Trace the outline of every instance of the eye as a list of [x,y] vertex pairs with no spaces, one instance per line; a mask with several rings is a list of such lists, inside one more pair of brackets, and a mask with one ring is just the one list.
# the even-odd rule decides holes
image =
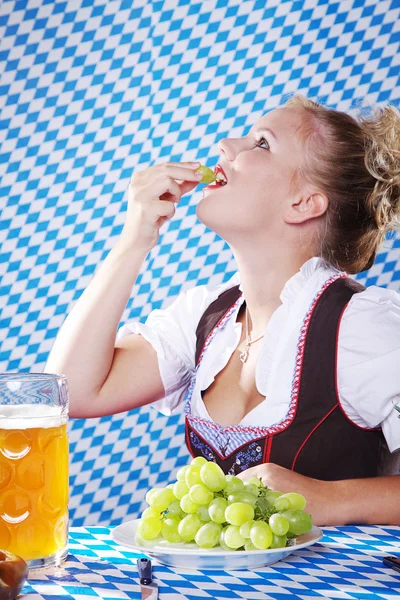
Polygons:
[[268,141],[263,137],[261,137],[257,142],[257,146],[262,148],[263,146],[260,144],[265,143],[266,143],[268,147],[269,148],[264,147],[265,149],[269,149],[270,147]]

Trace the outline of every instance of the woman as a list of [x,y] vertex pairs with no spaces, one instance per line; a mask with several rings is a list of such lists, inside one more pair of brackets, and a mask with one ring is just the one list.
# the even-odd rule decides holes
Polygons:
[[157,244],[160,226],[174,215],[176,202],[197,185],[197,163],[165,163],[134,174],[130,183],[126,223],[118,241],[61,328],[45,370],[65,373],[69,383],[72,417],[94,417],[123,411],[151,403],[166,415],[186,398],[186,439],[190,452],[218,461],[226,471],[260,476],[270,488],[303,493],[316,524],[331,525],[356,522],[400,524],[400,476],[383,476],[379,458],[387,447],[392,454],[400,448],[400,425],[393,403],[400,398],[400,296],[395,291],[373,287],[366,290],[345,276],[370,268],[386,232],[398,225],[400,177],[399,158],[400,114],[389,106],[374,117],[356,121],[347,114],[327,109],[297,94],[282,107],[268,113],[253,126],[247,137],[221,140],[219,168],[227,178],[227,185],[206,189],[196,211],[199,219],[229,243],[239,270],[229,282],[218,286],[198,286],[180,295],[168,309],[153,311],[145,323],[131,323],[122,328],[115,340],[118,324],[146,255]]

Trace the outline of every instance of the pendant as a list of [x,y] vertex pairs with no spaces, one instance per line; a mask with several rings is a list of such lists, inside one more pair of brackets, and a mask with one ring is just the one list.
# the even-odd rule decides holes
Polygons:
[[244,349],[240,354],[240,359],[243,364],[245,363],[248,357],[250,345],[248,344],[247,343]]

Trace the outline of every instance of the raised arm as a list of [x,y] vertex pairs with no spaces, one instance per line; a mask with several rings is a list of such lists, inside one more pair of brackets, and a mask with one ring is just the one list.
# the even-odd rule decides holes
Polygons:
[[121,236],[70,313],[59,332],[45,368],[46,372],[61,373],[67,376],[70,398],[70,417],[93,417],[120,412],[155,401],[165,394],[160,374],[155,350],[141,335],[133,335],[115,344],[117,328],[133,287],[147,254],[157,243],[161,226],[175,214],[175,205],[183,194],[194,188],[200,180],[194,173],[197,168],[190,163],[167,163],[151,167],[133,175],[128,191],[128,207],[126,221]]

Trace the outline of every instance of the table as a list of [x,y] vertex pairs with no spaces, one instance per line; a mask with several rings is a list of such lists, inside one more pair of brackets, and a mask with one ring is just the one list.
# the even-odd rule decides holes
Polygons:
[[[298,551],[272,566],[252,571],[178,571],[154,563],[154,575],[159,584],[159,600],[239,599],[258,600],[301,598],[305,600],[317,598],[346,599],[400,598],[400,574],[383,564],[381,559],[384,555],[400,553],[400,527],[356,526],[323,528],[324,536],[320,542],[306,549]],[[110,528],[102,527],[70,528],[70,542],[68,559],[61,567],[33,572],[22,591],[21,600],[94,599],[140,599],[136,562],[137,554],[116,544],[110,537]]]

